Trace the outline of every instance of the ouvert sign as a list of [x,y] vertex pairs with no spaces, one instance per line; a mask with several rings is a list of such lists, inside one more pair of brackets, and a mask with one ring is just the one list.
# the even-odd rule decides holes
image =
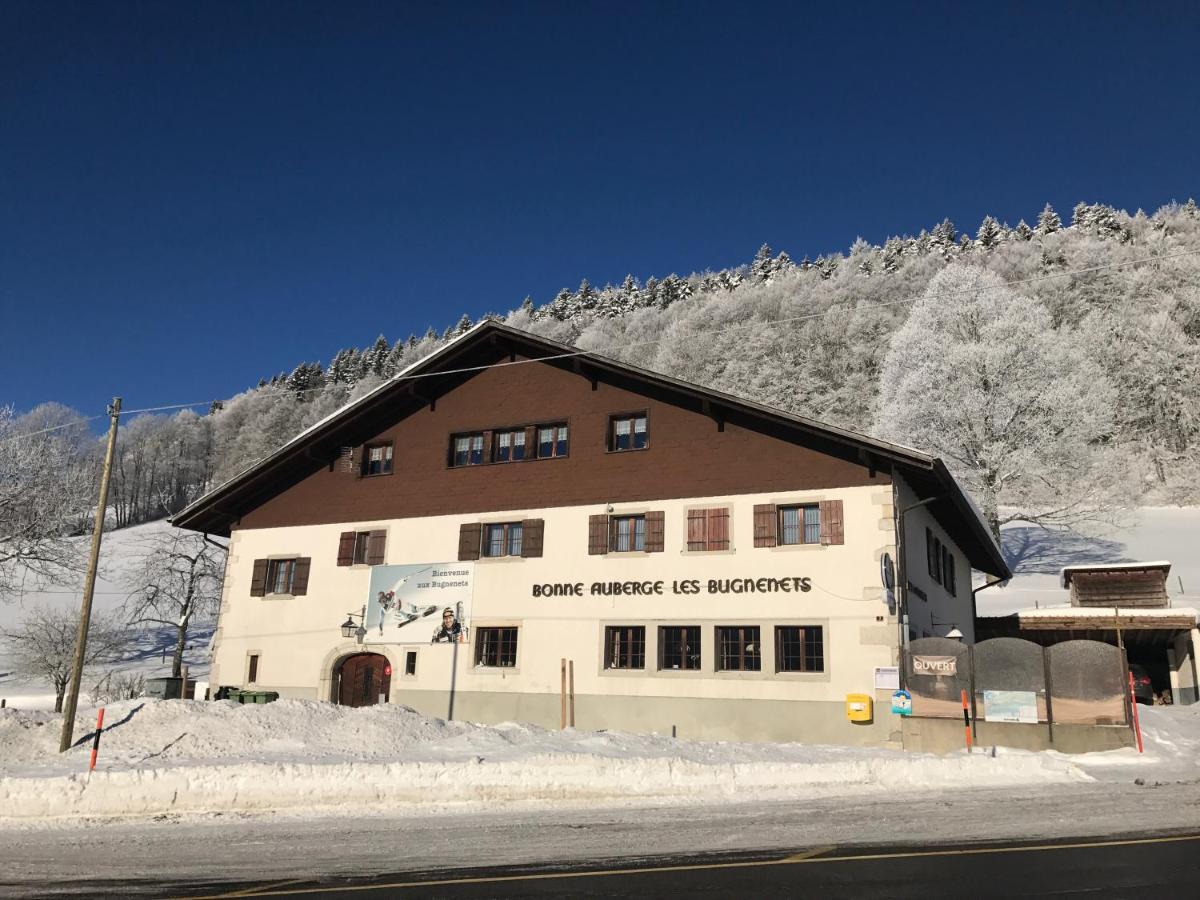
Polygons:
[[914,674],[941,676],[952,676],[957,674],[957,657],[950,656],[913,655],[912,660],[912,669]]
[[660,580],[611,581],[586,583],[582,582],[534,583],[531,589],[533,597],[631,596],[678,595],[772,593],[806,593],[812,590],[811,577],[775,577],[720,579],[684,579],[668,582]]

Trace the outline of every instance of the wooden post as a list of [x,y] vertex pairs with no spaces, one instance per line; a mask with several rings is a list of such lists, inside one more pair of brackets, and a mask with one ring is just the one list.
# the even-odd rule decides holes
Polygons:
[[566,658],[561,658],[560,710],[560,730],[564,730],[566,726],[567,716],[567,662]]
[[1144,753],[1142,734],[1140,730],[1140,726],[1133,675],[1131,671],[1128,674],[1128,685],[1130,697],[1130,701],[1132,705],[1132,720],[1137,741],[1138,753]]
[[73,738],[73,730],[82,673],[86,656],[86,647],[102,537],[106,515],[108,495],[116,444],[121,404],[121,397],[115,397],[109,407],[110,425],[104,462],[101,477],[99,496],[93,524],[93,531],[88,566],[86,571],[83,596],[78,626],[71,681],[64,705],[62,729],[60,739],[60,752],[64,752],[70,748]]
[[1054,742],[1054,721],[1052,701],[1053,690],[1051,673],[1047,651],[1047,647],[1042,647],[1042,653],[1044,677],[1044,684],[1046,700],[1049,742],[1052,746]]
[[969,754],[972,750],[972,728],[969,709],[967,690],[963,689],[961,692],[961,698],[964,722],[966,749]]
[[575,698],[574,675],[574,663],[571,659],[568,664],[569,692],[568,690],[569,704],[569,726],[575,728]]
[[185,663],[181,668],[181,673],[182,675],[180,699],[187,699],[188,672],[189,668]]

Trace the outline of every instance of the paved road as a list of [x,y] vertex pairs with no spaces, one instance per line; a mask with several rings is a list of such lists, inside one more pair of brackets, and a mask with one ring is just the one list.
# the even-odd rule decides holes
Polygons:
[[161,894],[148,884],[106,884],[101,893],[116,895],[135,892],[209,900],[252,897],[358,900],[377,898],[547,898],[580,897],[631,898],[781,897],[795,898],[902,898],[1055,896],[1119,898],[1190,897],[1200,894],[1200,833],[1116,840],[930,848],[899,847],[847,852],[829,846],[804,848],[788,854],[689,857],[633,861],[602,867],[420,873],[402,872],[356,880],[259,882],[206,890],[203,885],[179,886]]

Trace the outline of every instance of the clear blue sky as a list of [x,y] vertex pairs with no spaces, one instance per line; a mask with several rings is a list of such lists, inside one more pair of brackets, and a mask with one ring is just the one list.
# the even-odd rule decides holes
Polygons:
[[1078,199],[1147,210],[1200,192],[1199,14],[1195,3],[863,4],[458,4],[226,2],[59,3],[6,0],[0,8],[0,399],[24,409],[51,398],[97,414],[113,393],[133,407],[227,396],[271,373],[386,334],[391,339],[518,305],[527,293],[544,303],[560,288],[747,262],[762,241],[801,258],[930,226],[946,215],[972,233],[988,212],[1013,224],[1052,201],[1065,217]]

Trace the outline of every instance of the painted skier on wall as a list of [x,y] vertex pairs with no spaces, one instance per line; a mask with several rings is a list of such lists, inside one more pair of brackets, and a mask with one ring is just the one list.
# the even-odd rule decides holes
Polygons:
[[[450,633],[458,640],[465,640],[472,588],[473,565],[469,562],[379,566],[372,567],[369,596],[366,614],[364,643],[425,642],[429,631],[414,623],[422,622],[436,627],[438,610],[451,612]],[[445,615],[439,632],[446,629]]]

